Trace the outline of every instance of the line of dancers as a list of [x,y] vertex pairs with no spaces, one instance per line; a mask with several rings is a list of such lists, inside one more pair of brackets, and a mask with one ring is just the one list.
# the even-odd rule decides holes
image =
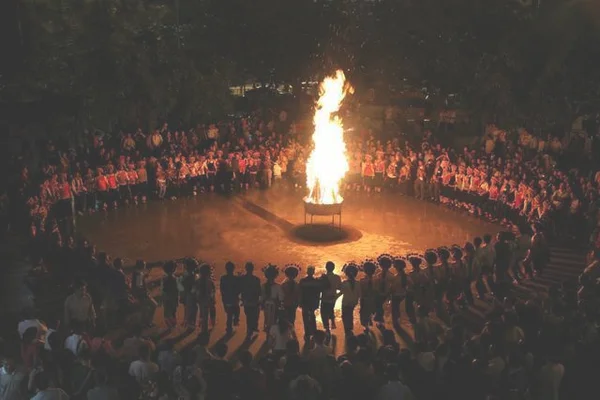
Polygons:
[[[302,268],[295,264],[288,264],[282,270],[285,277],[281,283],[277,282],[281,268],[269,264],[263,268],[264,283],[256,276],[254,264],[247,261],[243,275],[236,273],[234,264],[227,261],[224,275],[220,277],[219,288],[226,316],[226,330],[229,335],[239,323],[241,307],[246,315],[246,338],[251,339],[259,330],[259,314],[263,312],[263,328],[266,333],[280,319],[285,319],[292,327],[296,321],[297,309],[301,309],[305,338],[310,338],[317,330],[315,313],[319,308],[323,327],[329,337],[336,324],[334,305],[341,296],[341,318],[345,333],[352,336],[354,329],[354,310],[359,307],[359,324],[367,331],[376,326],[383,329],[385,305],[390,304],[392,324],[396,327],[400,325],[402,303],[411,324],[416,324],[416,307],[422,312],[455,313],[460,309],[474,304],[474,291],[479,299],[492,292],[490,285],[494,285],[488,277],[494,268],[494,249],[489,240],[475,240],[476,246],[468,242],[464,249],[457,245],[427,250],[423,255],[410,254],[405,257],[397,257],[387,254],[360,263],[348,262],[341,270],[346,279],[335,273],[335,264],[328,260],[324,273],[317,277],[313,266],[306,267],[306,276],[298,280]],[[176,264],[170,261],[163,267],[166,274],[162,281],[162,291],[165,321],[170,329],[177,325],[176,312],[179,302],[184,304],[184,326],[195,329],[199,314],[201,330],[206,331],[215,324],[217,288],[212,279],[212,266],[187,259],[183,276],[175,276]]]

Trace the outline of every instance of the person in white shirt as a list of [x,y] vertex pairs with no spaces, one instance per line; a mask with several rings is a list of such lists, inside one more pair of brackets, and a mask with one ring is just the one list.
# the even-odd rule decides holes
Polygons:
[[83,337],[83,330],[81,324],[77,321],[73,321],[71,325],[72,325],[72,333],[65,340],[64,344],[64,348],[70,351],[74,356],[78,356],[81,349],[85,347],[89,347]]
[[3,366],[0,370],[0,399],[5,400],[25,400],[29,399],[27,392],[27,371],[17,366],[13,357],[5,357],[3,360]]
[[262,286],[261,296],[264,318],[264,330],[269,335],[271,327],[275,325],[277,312],[283,301],[283,292],[281,286],[274,281],[278,275],[279,271],[276,266],[270,264],[262,270],[267,280]]
[[64,304],[64,322],[68,327],[73,321],[77,321],[87,326],[93,327],[95,325],[96,317],[96,313],[91,296],[87,292],[87,285],[83,282],[78,282],[74,293],[67,297]]
[[42,371],[35,376],[35,386],[38,390],[35,396],[32,397],[31,400],[69,400],[69,397],[65,391],[59,388],[50,386],[50,379],[46,372]]
[[565,371],[564,365],[553,359],[551,359],[543,366],[542,366],[538,374],[538,379],[540,386],[539,388],[540,392],[539,399],[548,400],[559,400],[559,390]]
[[285,352],[288,341],[295,338],[295,333],[286,318],[280,317],[277,323],[270,327],[268,340],[272,349],[274,353],[281,354]]
[[412,400],[414,397],[409,387],[400,381],[399,376],[399,371],[397,366],[391,364],[387,366],[385,373],[387,383],[381,386],[375,398],[377,400]]
[[129,375],[135,378],[138,383],[143,383],[155,377],[159,370],[158,365],[150,361],[150,357],[151,349],[147,344],[140,345],[139,354],[139,359],[131,363],[129,367]]
[[348,279],[342,283],[338,296],[342,296],[342,319],[345,333],[348,335],[352,335],[354,326],[354,317],[353,319],[354,310],[361,296],[361,290],[359,282],[356,279],[358,272],[358,266],[354,263],[349,263],[344,266],[343,270]]

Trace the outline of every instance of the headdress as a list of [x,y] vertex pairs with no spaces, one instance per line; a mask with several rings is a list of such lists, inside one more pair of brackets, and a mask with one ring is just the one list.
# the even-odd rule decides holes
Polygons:
[[380,267],[383,268],[390,268],[394,259],[394,257],[388,254],[381,254],[381,255],[377,257],[377,261]]
[[444,246],[440,247],[437,251],[438,252],[439,258],[441,261],[448,260],[450,257],[450,252],[448,248]]
[[262,271],[265,276],[265,278],[273,280],[277,277],[279,273],[279,269],[276,265],[270,264],[266,265],[268,266],[263,267]]
[[301,269],[299,265],[295,264],[287,264],[284,269],[284,272],[285,276],[291,279],[295,279],[298,275]]
[[376,271],[378,266],[376,261],[371,259],[366,259],[362,264],[360,269],[368,275],[373,275]]
[[213,268],[210,264],[204,263],[202,263],[199,268],[199,272],[200,276],[203,276],[208,277],[212,276]]
[[199,263],[195,258],[191,257],[185,259],[184,264],[187,271],[193,272],[198,268],[199,264]]
[[455,244],[454,246],[453,244],[450,250],[455,260],[459,260],[462,259],[463,255],[463,251],[461,247],[459,245]]
[[406,260],[405,258],[401,257],[394,257],[392,261],[393,261],[393,264],[394,268],[399,269],[405,269],[407,265]]
[[434,249],[429,249],[425,251],[424,258],[429,265],[432,265],[436,263],[438,259],[438,252]]
[[346,276],[355,278],[357,276],[359,268],[357,264],[354,262],[348,262],[343,266],[342,270],[346,275]]
[[424,258],[421,255],[417,254],[410,254],[406,256],[411,265],[414,271],[415,270],[428,268]]

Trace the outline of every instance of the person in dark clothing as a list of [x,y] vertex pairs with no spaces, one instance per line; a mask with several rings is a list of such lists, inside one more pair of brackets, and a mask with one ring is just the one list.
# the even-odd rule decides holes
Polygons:
[[500,232],[498,235],[496,244],[494,246],[495,253],[494,272],[494,286],[493,290],[496,298],[501,301],[504,299],[508,291],[510,283],[510,278],[508,273],[511,260],[511,249],[506,237],[506,232]]
[[261,399],[265,398],[266,393],[265,388],[266,382],[264,374],[258,369],[252,367],[253,356],[250,352],[246,350],[239,355],[240,368],[234,372],[233,379],[235,386],[235,392],[240,400],[248,400]]
[[234,326],[238,326],[239,322],[240,306],[239,308],[240,298],[240,278],[234,274],[235,265],[230,261],[228,261],[225,266],[226,274],[220,277],[220,288],[222,300],[225,312],[227,316],[226,323],[226,330],[229,335],[232,331]]
[[322,284],[322,281],[318,280],[314,277],[315,269],[312,265],[307,268],[307,276],[300,280],[300,305],[302,309],[302,315],[305,334],[305,339],[310,338],[316,331],[316,323],[315,312],[319,307],[319,303]]
[[176,268],[175,262],[169,261],[162,267],[166,275],[162,280],[162,293],[164,317],[166,323],[169,330],[173,329],[176,325],[176,313],[178,305],[179,293],[176,279],[174,275]]
[[241,279],[241,298],[246,316],[247,328],[246,340],[250,340],[255,332],[257,332],[258,328],[259,309],[261,290],[261,286],[259,278],[253,275],[254,267],[253,263],[247,262],[245,266],[246,274]]

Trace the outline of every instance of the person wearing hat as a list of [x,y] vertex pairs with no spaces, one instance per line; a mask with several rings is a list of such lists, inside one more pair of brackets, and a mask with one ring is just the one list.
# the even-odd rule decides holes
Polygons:
[[317,331],[315,312],[319,307],[319,303],[321,294],[322,282],[314,277],[315,269],[314,265],[307,268],[307,276],[301,279],[299,283],[300,291],[300,296],[299,303],[302,310],[302,314],[305,336],[306,341]]
[[220,288],[222,302],[226,316],[226,330],[227,334],[231,334],[233,330],[233,326],[238,326],[239,322],[240,306],[239,308],[240,300],[240,278],[234,274],[235,266],[230,260],[225,265],[226,273],[221,276],[219,288]]
[[342,296],[342,320],[346,336],[353,336],[354,321],[353,317],[355,308],[359,301],[361,296],[361,285],[357,282],[356,278],[358,274],[358,266],[354,263],[348,263],[343,268],[343,272],[346,274],[347,278],[341,285],[341,289],[337,296]]
[[393,279],[390,269],[392,266],[392,256],[388,254],[383,254],[376,258],[381,270],[375,281],[376,282],[375,315],[374,319],[380,328],[383,328],[384,318],[384,305],[391,295],[391,287]]
[[199,277],[195,283],[195,291],[197,298],[199,314],[201,319],[201,332],[209,332],[209,323],[211,328],[215,325],[216,321],[215,298],[216,289],[212,277],[212,268],[208,263],[203,263],[198,267]]
[[300,289],[296,280],[298,276],[300,268],[295,264],[287,264],[284,271],[286,278],[282,284],[283,298],[283,307],[285,315],[291,325],[294,326],[296,318],[296,314],[300,298]]
[[360,299],[360,321],[366,332],[368,332],[372,323],[372,318],[375,312],[376,305],[375,307],[377,293],[374,280],[374,275],[377,269],[376,261],[368,260],[362,264],[362,269],[366,276],[360,280],[360,290],[361,294]]
[[277,266],[269,264],[269,265],[262,269],[267,282],[262,285],[262,291],[261,298],[264,317],[264,330],[269,334],[271,328],[276,322],[277,313],[283,300],[283,293],[280,285],[275,280],[279,273]]
[[169,261],[163,265],[163,270],[166,275],[161,282],[161,287],[163,306],[164,319],[168,329],[171,330],[177,325],[176,315],[177,307],[178,305],[179,291],[177,287],[177,281],[174,275],[176,270],[176,265],[174,261]]
[[401,302],[407,299],[406,306],[407,312],[410,316],[407,294],[409,286],[409,278],[406,272],[406,261],[401,258],[393,258],[393,266],[396,272],[396,275],[392,277],[390,284],[392,324],[396,327],[400,326],[401,308]]

